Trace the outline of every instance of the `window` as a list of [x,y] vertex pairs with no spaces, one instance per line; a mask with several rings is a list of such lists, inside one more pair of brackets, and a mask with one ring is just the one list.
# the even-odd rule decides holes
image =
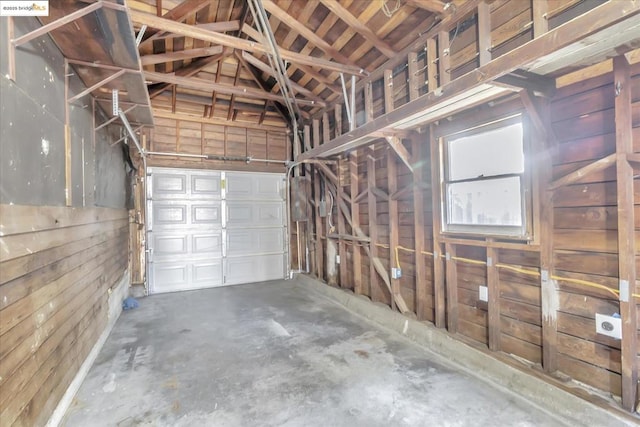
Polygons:
[[524,196],[529,194],[525,172],[525,146],[522,119],[519,115],[456,135],[445,138],[445,159],[444,170],[445,174],[444,209],[444,231],[526,238],[529,233],[527,208],[530,204]]

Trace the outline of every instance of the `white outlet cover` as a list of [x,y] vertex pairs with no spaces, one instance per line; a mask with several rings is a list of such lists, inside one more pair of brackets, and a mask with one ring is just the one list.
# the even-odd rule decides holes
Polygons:
[[339,264],[340,264],[340,256],[338,255],[336,255],[336,263]]
[[479,286],[479,300],[481,301],[488,302],[488,287],[486,286]]
[[596,313],[595,319],[596,325],[596,333],[612,337],[618,339],[622,339],[622,331],[621,318],[607,315],[601,314]]

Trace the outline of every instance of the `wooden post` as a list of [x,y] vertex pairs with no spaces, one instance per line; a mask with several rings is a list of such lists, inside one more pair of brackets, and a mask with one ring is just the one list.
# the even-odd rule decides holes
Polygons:
[[439,57],[438,66],[439,82],[439,86],[442,86],[450,82],[450,59],[451,55],[450,50],[449,33],[446,31],[440,31],[438,34],[438,45]]
[[[343,237],[346,233],[345,219],[339,207],[337,210],[337,229],[339,237],[338,242],[338,254],[340,262],[338,266],[339,270],[339,283],[340,287],[347,287],[348,280],[348,276],[346,250],[346,246]],[[343,160],[341,157],[338,161],[337,174],[338,178],[337,187],[337,200],[343,200],[344,191],[343,184]]]
[[446,282],[447,304],[447,328],[450,333],[456,333],[458,324],[457,274],[457,268],[455,260],[453,259],[456,255],[456,247],[450,243],[445,243],[446,257]]
[[[388,197],[389,223],[389,254],[390,266],[394,266],[401,269],[397,255],[397,247],[399,244],[399,225],[398,202],[395,198]],[[398,190],[397,179],[397,166],[395,153],[391,151],[387,150],[386,158],[387,169],[388,191],[389,195],[393,194]],[[400,280],[392,277],[391,280],[392,294],[400,294]],[[393,298],[391,298],[391,308],[396,309],[395,303]]]
[[438,53],[435,39],[429,38],[426,43],[427,74],[427,78],[426,82],[428,91],[430,92],[434,90],[438,87],[438,78],[437,80],[438,70],[437,61]]
[[533,26],[534,39],[539,37],[548,31],[548,21],[546,15],[548,11],[548,0],[536,0],[532,2]]
[[[496,266],[499,261],[498,256],[498,248],[487,246],[487,276],[488,298],[488,329],[489,349],[495,351],[499,351],[501,346],[500,341],[501,329],[500,308],[499,270]],[[494,239],[489,239],[486,241],[490,242]]]
[[374,117],[373,106],[373,101],[372,86],[371,82],[366,82],[364,91],[365,113],[365,122],[369,122],[373,121]]
[[613,59],[614,71],[615,108],[616,138],[616,164],[617,186],[618,240],[620,311],[622,319],[621,363],[622,371],[622,406],[631,413],[636,410],[638,381],[637,344],[637,330],[638,326],[636,301],[633,296],[637,291],[636,252],[634,234],[634,173],[632,165],[627,161],[627,154],[633,153],[632,94],[632,82],[629,63],[623,54]]
[[416,297],[416,313],[418,320],[425,320],[429,318],[426,300],[427,300],[426,281],[425,249],[424,197],[423,191],[424,179],[424,172],[426,165],[422,155],[422,142],[418,135],[414,134],[411,140],[412,147],[413,181],[413,200],[414,222],[415,254],[415,275]]
[[434,323],[436,327],[443,328],[445,327],[446,310],[445,299],[446,286],[445,281],[445,269],[444,265],[441,238],[440,234],[442,229],[441,223],[442,219],[441,208],[441,192],[440,157],[440,142],[434,135],[433,126],[430,126],[430,153],[431,173],[432,213],[433,223],[432,227],[433,233],[433,271]]
[[70,124],[69,99],[69,83],[70,67],[67,59],[65,57],[64,64],[65,84],[64,88],[65,106],[64,142],[65,150],[65,202],[66,206],[72,206],[73,202],[72,197],[73,190],[72,175],[72,148]]
[[409,96],[410,100],[418,99],[419,92],[418,87],[419,85],[417,76],[418,72],[417,61],[417,52],[410,52],[408,55],[408,74]]
[[[319,208],[320,200],[319,196],[320,192],[320,175],[316,167],[314,165],[313,179],[314,185],[315,215],[315,272],[317,277],[322,280],[324,277],[322,233],[322,219],[319,214]],[[320,124],[318,120],[313,120],[312,127],[313,125],[313,134],[312,143],[314,148],[320,146]]]
[[9,77],[12,81],[16,82],[16,47],[13,41],[15,34],[15,30],[14,21],[12,15],[5,18],[7,21],[7,55],[8,63]]
[[381,289],[380,279],[374,265],[374,259],[378,258],[378,249],[377,210],[377,201],[374,192],[371,190],[376,186],[374,149],[372,146],[367,154],[367,169],[368,197],[369,236],[370,238],[370,294],[372,301],[384,301]]
[[394,109],[394,98],[393,79],[393,75],[392,70],[384,70],[384,99],[385,113],[387,114]]
[[[351,204],[352,226],[352,235],[355,236],[357,235],[355,230],[359,228],[359,218],[360,210],[359,203],[355,201],[359,191],[358,180],[358,156],[356,150],[349,155],[350,183]],[[362,290],[362,267],[361,250],[359,244],[355,244],[352,246],[353,250],[352,264],[353,270],[354,293],[358,295],[363,293]]]
[[330,140],[330,130],[329,117],[327,113],[323,113],[322,123],[322,127],[323,133],[322,131],[323,139],[323,144],[327,144]]
[[482,66],[491,61],[491,32],[490,11],[490,7],[487,1],[481,1],[478,5],[478,22],[477,26],[478,32],[478,41],[479,65]]
[[336,103],[334,112],[335,122],[335,137],[342,135],[342,106],[341,104],[337,104]]
[[550,129],[548,103],[545,102],[543,106],[538,103],[537,114],[543,121],[544,126],[536,130],[538,144],[535,143],[538,161],[535,166],[540,189],[542,193],[540,199],[540,251],[542,330],[542,339],[543,367],[546,372],[552,373],[558,370],[557,349],[557,314],[559,306],[559,295],[556,281],[551,278],[554,270],[553,238],[554,230],[554,218],[553,193],[549,188],[552,177],[551,162],[552,142],[548,135],[542,135],[542,128]]

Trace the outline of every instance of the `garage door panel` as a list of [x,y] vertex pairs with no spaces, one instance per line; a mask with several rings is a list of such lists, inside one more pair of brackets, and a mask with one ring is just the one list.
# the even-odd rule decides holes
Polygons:
[[153,292],[164,292],[178,290],[182,289],[188,281],[188,265],[184,263],[180,264],[161,264],[155,263],[153,266]]
[[219,286],[223,284],[223,264],[221,259],[217,259],[209,262],[193,263],[193,276],[192,283],[200,287],[211,286]]
[[165,255],[187,255],[188,251],[187,236],[181,235],[176,235],[172,236],[168,235],[153,235],[153,243],[154,253],[156,257],[161,257]]
[[201,254],[222,255],[222,233],[217,233],[219,234],[194,235],[192,241],[192,253],[197,254]]
[[226,224],[228,228],[241,227],[282,227],[284,224],[284,207],[282,201],[275,202],[250,202],[228,201],[226,211],[227,213]]
[[272,254],[270,255],[262,255],[235,257],[229,257],[225,259],[226,267],[226,284],[230,285],[237,284],[254,282],[257,280],[261,281],[279,279],[284,277],[284,254]]
[[154,173],[152,176],[152,192],[154,199],[179,198],[185,198],[187,195],[187,177],[185,174],[171,173]]
[[191,175],[191,194],[195,197],[209,197],[220,198],[221,196],[220,174],[212,175],[207,175],[195,173]]
[[154,204],[153,211],[153,218],[154,228],[160,226],[160,227],[164,226],[187,225],[187,219],[186,212],[188,207],[184,204],[171,204],[159,202]]
[[277,200],[282,201],[284,197],[284,179],[282,175],[275,174],[259,173],[226,172],[226,200]]
[[272,229],[237,229],[227,231],[227,255],[232,256],[248,255],[270,253],[283,253],[283,232],[281,228],[274,228]]
[[222,221],[221,210],[221,205],[207,205],[197,204],[191,206],[191,224],[208,224],[221,226]]

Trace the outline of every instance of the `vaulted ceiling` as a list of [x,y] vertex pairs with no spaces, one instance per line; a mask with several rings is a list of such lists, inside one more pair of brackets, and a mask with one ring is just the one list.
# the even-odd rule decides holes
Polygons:
[[[139,50],[154,110],[205,117],[214,120],[229,120],[258,124],[285,123],[288,117],[281,88],[267,57],[267,43],[255,24],[254,17],[246,0],[127,0],[136,33],[142,35]],[[362,78],[400,51],[456,8],[440,0],[262,0],[280,54],[285,63],[286,71],[301,114],[308,117],[342,95],[341,72],[349,84],[351,74]]]

